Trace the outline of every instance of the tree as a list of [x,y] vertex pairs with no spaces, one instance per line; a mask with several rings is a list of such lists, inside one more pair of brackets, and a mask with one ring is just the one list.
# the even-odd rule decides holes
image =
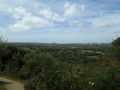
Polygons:
[[2,70],[4,66],[5,61],[3,59],[7,53],[6,46],[6,40],[5,42],[2,36],[0,38],[0,70]]
[[110,61],[111,65],[115,67],[118,66],[120,67],[120,37],[118,38],[112,42],[112,47],[108,50],[107,55],[108,60]]
[[120,47],[120,37],[118,38],[112,42],[113,47]]

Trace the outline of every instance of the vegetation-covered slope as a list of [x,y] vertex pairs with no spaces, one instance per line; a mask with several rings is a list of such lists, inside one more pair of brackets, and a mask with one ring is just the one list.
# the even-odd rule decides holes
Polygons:
[[100,47],[96,46],[92,47],[88,46],[88,48],[81,48],[81,46],[77,47],[69,46],[67,48],[67,44],[66,46],[33,46],[35,45],[29,46],[25,46],[28,48],[23,48],[16,46],[6,45],[1,39],[0,48],[0,73],[4,75],[11,75],[18,78],[28,80],[28,81],[24,87],[28,90],[119,90],[120,88],[120,69],[119,65],[120,55],[120,38],[119,38],[112,43],[112,47],[109,49],[106,47]]

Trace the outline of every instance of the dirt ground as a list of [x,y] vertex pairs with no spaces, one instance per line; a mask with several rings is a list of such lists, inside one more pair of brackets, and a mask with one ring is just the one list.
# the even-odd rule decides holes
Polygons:
[[1,77],[0,76],[0,81],[3,83],[4,87],[8,90],[24,90],[24,85],[18,82],[8,79]]

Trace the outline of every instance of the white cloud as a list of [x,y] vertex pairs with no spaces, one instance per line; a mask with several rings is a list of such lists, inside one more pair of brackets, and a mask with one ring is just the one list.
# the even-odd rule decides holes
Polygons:
[[[67,2],[65,2],[64,7],[64,17],[68,18],[67,17],[78,16],[83,13],[80,11],[84,11],[85,9],[85,5],[84,4],[80,5],[81,4],[75,4],[73,3],[71,4]],[[81,12],[81,13],[80,14],[80,12]]]
[[42,15],[46,16],[44,17],[50,20],[61,22],[65,20],[65,18],[57,13],[55,12],[50,11],[52,10],[47,9],[44,9],[40,10],[39,14]]
[[80,28],[83,27],[83,24],[78,24],[78,28],[79,26]]
[[39,9],[37,8],[41,5],[37,2],[34,2],[33,6],[35,9]]
[[92,24],[94,28],[103,28],[111,26],[111,24],[106,22],[95,22]]
[[19,31],[26,30],[30,29],[30,27],[25,25],[21,22],[20,21],[14,24],[9,26],[8,28],[13,31]]
[[17,22],[11,25],[9,25],[8,29],[15,31],[28,30],[29,30],[33,28],[37,28],[48,27],[53,25],[54,24],[38,16],[35,16],[28,12],[22,7],[18,7],[14,9],[9,9],[9,12],[13,13],[13,17],[17,20]]
[[8,11],[10,13],[12,13],[14,18],[17,19],[22,18],[24,16],[28,16],[32,14],[27,12],[26,11],[23,7],[15,7],[17,8],[12,9],[14,8],[9,8]]
[[43,19],[39,17],[30,15],[31,16],[27,16],[23,17],[21,21],[19,21],[14,24],[9,26],[8,28],[9,28],[14,31],[28,30],[34,28],[48,27],[53,25],[53,23],[48,22],[48,21]]
[[71,20],[73,21],[69,21],[69,26],[72,26],[70,27],[78,25],[78,21],[76,20]]
[[81,9],[82,11],[85,10],[85,5],[81,5]]
[[101,16],[103,17],[99,17],[92,19],[94,18],[88,19],[88,22],[90,22],[94,28],[100,28],[113,27],[114,25],[114,27],[118,26],[119,23],[120,25],[120,15],[118,14],[109,14],[111,15],[108,14],[106,15],[103,16],[105,17]]
[[1,27],[0,26],[0,31],[3,31],[5,29]]
[[84,10],[85,9],[85,5],[79,5],[72,3],[74,4],[71,4],[67,2],[65,2],[63,9],[64,7],[64,9],[62,13],[61,14],[57,12],[53,11],[49,9],[41,9],[39,12],[39,14],[44,16],[46,18],[50,20],[61,22],[65,21],[66,19],[73,16],[77,16],[78,15],[78,11],[80,10]]
[[72,5],[67,2],[66,2],[64,6],[65,10],[64,15],[65,17],[72,16],[76,13],[77,9],[76,4],[72,4]]
[[41,10],[40,10],[39,14],[46,16],[45,17],[50,19],[51,18],[53,13],[51,13],[53,12],[47,9],[43,9]]
[[20,6],[24,6],[26,3],[30,3],[32,1],[30,0],[8,0],[10,1],[6,0],[0,0],[0,11],[7,12],[8,7],[9,8],[12,8]]
[[58,13],[54,13],[52,19],[53,17],[53,20],[62,22],[63,20],[64,22],[65,18],[60,16]]
[[92,26],[95,28],[103,28],[108,27],[112,25],[112,21],[111,23],[110,19],[106,18],[95,18],[94,20],[93,18]]

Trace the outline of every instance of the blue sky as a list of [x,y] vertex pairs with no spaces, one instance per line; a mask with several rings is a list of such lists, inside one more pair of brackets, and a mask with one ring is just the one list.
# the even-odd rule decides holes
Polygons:
[[0,0],[0,35],[1,35],[10,42],[32,42],[51,43],[53,42],[58,43],[108,43],[120,36],[120,0]]

